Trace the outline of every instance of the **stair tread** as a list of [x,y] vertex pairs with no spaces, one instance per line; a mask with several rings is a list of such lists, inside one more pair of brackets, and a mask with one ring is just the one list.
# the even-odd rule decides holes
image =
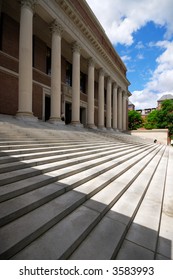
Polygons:
[[[9,234],[10,231],[7,226],[11,226],[15,224],[15,228],[11,229],[11,232],[13,232],[13,236],[17,228],[20,228],[22,233],[24,227],[25,231],[27,226],[27,234],[32,236],[32,231],[37,232],[41,226],[44,227],[46,226],[47,216],[45,216],[47,212],[49,216],[49,223],[54,219],[54,215],[58,216],[65,211],[67,214],[66,206],[69,210],[69,206],[73,205],[76,209],[76,200],[77,196],[80,196],[77,203],[81,204],[81,199],[84,206],[96,211],[98,213],[103,213],[108,206],[115,202],[117,198],[122,190],[119,186],[119,190],[115,189],[116,180],[113,186],[112,183],[98,193],[99,197],[101,192],[102,193],[101,197],[105,199],[100,202],[100,200],[94,200],[96,195],[92,197],[92,200],[91,199],[84,203],[86,199],[86,195],[75,190],[68,192],[48,203],[29,213],[6,226],[2,227],[2,232],[0,232],[0,237],[5,235],[4,229],[6,229],[6,232]],[[94,204],[88,203],[89,201],[94,201],[97,206],[95,209],[90,206]],[[73,194],[72,196],[73,202],[67,198],[71,195],[69,194]],[[38,215],[40,219],[38,223],[34,222],[38,219]],[[13,248],[16,248],[17,244],[13,244]],[[58,207],[62,208],[61,209],[59,213],[58,211]],[[102,206],[99,209],[98,204]],[[30,237],[24,237],[28,240]],[[151,152],[149,157],[152,157]],[[12,253],[13,251],[11,248],[10,250]],[[146,158],[142,159],[146,161]],[[25,224],[27,219],[27,225]],[[53,208],[56,206],[56,209]],[[58,222],[56,219],[56,223]],[[106,193],[106,198],[105,196]]]
[[[24,168],[20,170],[11,171],[10,173],[8,172],[1,174],[0,185],[5,184],[11,183],[23,178],[25,176],[33,176],[38,175],[42,173],[48,173],[48,176],[60,176],[61,174],[61,177],[69,173],[69,172],[74,174],[77,170],[81,170],[86,167],[86,168],[93,165],[101,163],[104,161],[107,161],[114,157],[117,157],[126,152],[118,152],[115,150],[113,151],[117,154],[114,156],[112,156],[113,150],[112,151],[107,154],[109,155],[105,155],[108,152],[104,152],[100,153],[100,155],[104,155],[104,157],[98,157],[94,155],[89,156],[85,156],[77,158],[64,160],[58,162],[54,162],[46,164],[44,164],[32,167]],[[89,160],[90,157],[90,162]]]
[[78,206],[85,200],[85,195],[83,194],[72,191],[60,196],[27,214],[4,226],[0,230],[0,238],[1,242],[0,253],[0,258],[3,257],[3,258],[19,250],[21,245],[23,248],[22,240],[25,240],[26,244],[25,245],[29,242],[31,238],[35,238],[42,233],[59,221],[66,215],[68,214]]
[[165,184],[165,189],[163,203],[163,208],[159,233],[158,244],[157,249],[157,253],[161,255],[162,258],[171,259],[173,259],[173,251],[172,247],[173,241],[173,186],[172,172],[173,168],[173,151],[172,147],[170,147],[169,152],[168,164],[167,169],[167,174]]
[[[98,221],[100,216],[97,212],[83,206],[81,206],[74,212],[73,212],[53,227],[43,235],[39,239],[39,244],[36,239],[31,245],[29,245],[23,250],[11,258],[14,259],[54,259],[52,260],[59,259],[64,259],[70,248],[74,243],[77,247],[78,242],[79,243],[81,235],[83,235],[83,232],[87,233],[94,224]],[[50,244],[47,247],[47,241]],[[57,248],[57,243],[58,245],[58,251]],[[44,242],[46,238],[46,243]],[[80,219],[80,223],[78,222]]]
[[[76,185],[82,185],[75,190],[86,194],[93,191],[98,188],[99,188],[100,184],[103,185],[111,181],[131,165],[136,163],[141,154],[136,156],[133,158],[128,160],[128,162],[123,162],[120,164],[119,160],[114,160],[105,164],[100,165],[92,168],[87,171],[80,172],[75,175],[75,181],[74,180],[74,175],[70,176],[67,181],[67,179],[61,180],[55,184],[51,184],[50,186],[55,186],[55,192],[57,192],[59,185],[62,192],[62,185],[64,190],[68,190],[75,187],[74,183],[79,183]],[[13,215],[20,210],[29,206],[31,202],[35,201],[34,195],[38,200],[42,199],[42,190],[44,191],[48,189],[49,185],[47,186],[43,187],[39,190],[31,191],[31,193],[25,194],[19,197],[13,198],[5,202],[1,203],[0,208],[0,225],[6,216],[10,216],[11,213]],[[103,174],[98,177],[95,177],[100,173],[104,171],[105,170]],[[94,180],[89,178],[94,174]],[[144,151],[143,154],[144,156],[148,152]],[[127,155],[125,155],[124,158],[127,159]],[[115,167],[114,168],[114,163],[117,163]],[[123,156],[120,160],[123,161]],[[106,171],[108,167],[110,170]],[[31,198],[33,194],[33,199]],[[18,214],[16,213],[16,218]],[[79,175],[81,179],[79,179]],[[46,193],[47,195],[50,193]],[[39,193],[40,195],[41,197],[39,197]],[[68,181],[68,185],[67,182]]]
[[[146,167],[120,198],[106,214],[101,221],[88,236],[83,242],[74,252],[70,257],[70,259],[111,259],[114,255],[116,251],[128,228],[129,223],[132,218],[144,192],[147,186],[149,180],[150,180],[159,160],[160,155],[156,155],[157,159],[153,162],[152,160]],[[147,174],[147,180],[143,180],[143,177],[146,177]],[[117,179],[114,183],[118,183]],[[95,204],[99,202],[95,200]],[[92,250],[93,246],[96,249]],[[118,184],[114,185],[116,188]]]
[[173,193],[172,184],[173,152],[171,148],[120,132],[95,130],[80,128],[76,128],[72,126],[57,126],[39,121],[36,123],[20,121],[11,117],[0,115],[0,231],[0,259],[119,259],[173,259],[172,245],[173,241],[173,206],[172,199]]
[[[72,153],[68,154],[69,153],[64,153],[62,156],[62,151],[59,155],[55,155],[55,153],[54,151],[54,155],[48,155],[42,154],[42,157],[38,158],[35,158],[35,154],[32,159],[23,159],[19,162],[20,161],[16,162],[1,164],[0,167],[0,172],[7,172],[12,171],[16,168],[23,168],[28,165],[28,166],[32,166],[39,165],[51,162],[60,160],[64,160],[69,159],[75,156],[76,158],[80,156],[86,155],[90,156],[90,154],[97,153],[99,156],[99,152],[105,151],[110,151],[114,148],[115,149],[115,147],[110,147],[103,147],[99,149],[95,149],[91,151],[87,151],[87,149],[83,151],[76,151]],[[122,150],[126,148],[120,148],[117,150]],[[115,150],[113,151],[115,152]]]

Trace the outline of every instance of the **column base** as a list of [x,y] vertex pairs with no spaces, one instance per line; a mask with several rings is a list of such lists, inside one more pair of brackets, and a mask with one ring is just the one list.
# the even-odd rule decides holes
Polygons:
[[96,124],[87,124],[87,128],[93,129],[97,129],[98,128],[94,125]]
[[34,116],[32,112],[20,112],[20,111],[16,113],[16,118],[20,120],[31,122],[37,122],[38,120],[38,118]]
[[53,118],[51,118],[47,121],[51,124],[58,125],[65,125],[65,122],[63,121],[59,118],[52,117]]
[[106,128],[102,125],[98,125],[98,129],[106,131]]
[[112,127],[107,127],[106,129],[109,131],[113,131]]
[[82,125],[84,124],[82,124],[78,121],[71,121],[70,125],[74,126],[75,127],[79,127],[79,128],[84,126]]

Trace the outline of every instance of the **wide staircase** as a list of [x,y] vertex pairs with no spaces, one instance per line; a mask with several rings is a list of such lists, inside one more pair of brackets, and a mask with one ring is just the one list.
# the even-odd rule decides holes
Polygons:
[[14,118],[0,115],[0,259],[33,259],[74,259],[78,260],[89,259],[121,259],[125,260],[132,259],[173,259],[173,187],[172,183],[173,157],[173,147],[151,143],[135,137],[116,132],[102,132],[98,130],[94,132],[87,129],[61,125],[57,126],[41,122],[32,123],[20,121]]

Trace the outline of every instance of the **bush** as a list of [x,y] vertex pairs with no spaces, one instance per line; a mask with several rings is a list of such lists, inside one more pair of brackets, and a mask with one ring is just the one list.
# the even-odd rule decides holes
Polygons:
[[143,120],[140,113],[134,110],[130,111],[128,111],[128,126],[130,130],[135,130],[141,127],[142,127],[143,124]]

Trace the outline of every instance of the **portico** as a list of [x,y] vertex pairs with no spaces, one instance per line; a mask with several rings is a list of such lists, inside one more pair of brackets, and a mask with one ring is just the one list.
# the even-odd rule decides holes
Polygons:
[[[41,116],[39,106],[44,110],[44,106],[40,104],[38,98],[46,92],[50,92],[50,113],[49,122],[57,125],[63,122],[60,117],[67,114],[66,110],[71,109],[71,124],[75,126],[81,125],[81,119],[83,119],[83,125],[92,128],[122,130],[127,130],[127,111],[128,87],[129,83],[126,77],[126,70],[125,66],[117,54],[97,21],[90,13],[86,2],[82,0],[83,6],[77,15],[75,11],[78,1],[75,2],[71,1],[65,2],[52,1],[22,0],[20,5],[15,2],[15,8],[20,13],[19,26],[20,33],[19,40],[19,73],[15,73],[18,80],[18,99],[16,116],[25,119],[29,118],[35,120]],[[45,53],[46,47],[51,53],[51,60],[50,71],[44,70],[47,65],[43,60],[43,50]],[[88,21],[88,27],[83,23],[84,18],[79,13],[89,14],[93,21]],[[36,48],[36,38],[41,49],[41,55]],[[67,64],[71,72],[67,80]],[[104,36],[100,42],[99,36]],[[85,116],[81,118],[82,111]],[[98,31],[94,31],[94,26]],[[66,106],[67,102],[71,106]],[[42,111],[42,116],[46,114]]]

